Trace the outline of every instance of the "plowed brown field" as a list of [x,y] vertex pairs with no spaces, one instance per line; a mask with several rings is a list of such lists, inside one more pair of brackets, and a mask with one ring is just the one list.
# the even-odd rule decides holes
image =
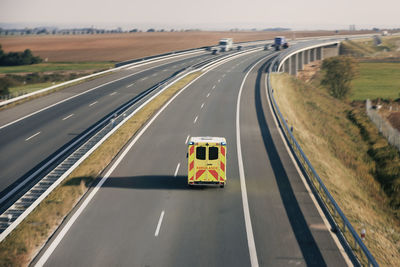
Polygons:
[[[272,39],[276,35],[284,35],[288,38],[294,38],[328,35],[334,35],[332,31],[285,32],[202,32],[168,32],[111,34],[95,35],[65,35],[0,37],[0,43],[6,52],[15,51],[22,51],[26,49],[31,49],[35,54],[48,59],[49,62],[72,62],[95,61],[121,61],[159,54],[172,51],[181,50],[205,46],[216,45],[221,38],[228,37],[232,37],[236,42]],[[348,34],[348,32],[341,32],[341,34]]]

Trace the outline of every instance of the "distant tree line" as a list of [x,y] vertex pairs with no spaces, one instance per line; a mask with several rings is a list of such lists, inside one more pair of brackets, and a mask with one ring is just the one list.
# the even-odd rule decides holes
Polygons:
[[42,62],[41,58],[32,54],[31,50],[27,49],[23,52],[14,52],[4,53],[0,44],[0,66],[10,66],[27,65],[36,64]]
[[185,32],[202,31],[199,29],[158,29],[150,28],[146,30],[142,30],[137,28],[135,28],[128,30],[124,30],[120,27],[111,30],[91,28],[83,28],[63,29],[59,29],[52,27],[47,28],[40,27],[36,28],[29,29],[31,28],[19,29],[6,29],[0,28],[0,35],[6,36],[10,36],[39,35],[86,35],[109,34],[131,33],[144,32]]

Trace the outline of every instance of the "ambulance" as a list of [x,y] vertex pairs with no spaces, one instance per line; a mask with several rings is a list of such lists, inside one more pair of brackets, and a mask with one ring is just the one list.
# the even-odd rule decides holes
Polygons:
[[188,144],[188,185],[190,186],[202,184],[210,184],[219,185],[222,189],[226,182],[226,139],[222,137],[191,137],[191,138]]

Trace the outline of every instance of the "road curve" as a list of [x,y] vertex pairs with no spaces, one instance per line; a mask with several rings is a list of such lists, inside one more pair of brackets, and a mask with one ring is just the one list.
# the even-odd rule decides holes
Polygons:
[[[264,58],[272,52],[261,51],[232,60],[205,74],[179,94],[148,127],[115,168],[107,170],[110,176],[100,187],[93,189],[54,235],[32,264],[51,266],[222,266],[307,266],[343,266],[347,264],[311,198],[288,154],[272,116],[265,93],[264,74]],[[189,136],[226,136],[227,144],[227,186],[223,189],[212,187],[198,187],[191,189],[187,188],[186,145]],[[240,142],[250,219],[255,248],[249,249],[249,233],[246,224],[242,193],[237,145],[238,137]],[[239,94],[240,92],[239,136],[236,133],[236,114]],[[249,71],[249,75],[241,87],[242,81]],[[256,254],[256,260],[250,257]]]

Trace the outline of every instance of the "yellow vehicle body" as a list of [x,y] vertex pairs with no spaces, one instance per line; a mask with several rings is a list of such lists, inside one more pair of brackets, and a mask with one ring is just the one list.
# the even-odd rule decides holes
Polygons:
[[192,137],[188,144],[188,185],[205,184],[213,184],[220,185],[220,187],[224,187],[226,180],[226,140],[222,137]]

